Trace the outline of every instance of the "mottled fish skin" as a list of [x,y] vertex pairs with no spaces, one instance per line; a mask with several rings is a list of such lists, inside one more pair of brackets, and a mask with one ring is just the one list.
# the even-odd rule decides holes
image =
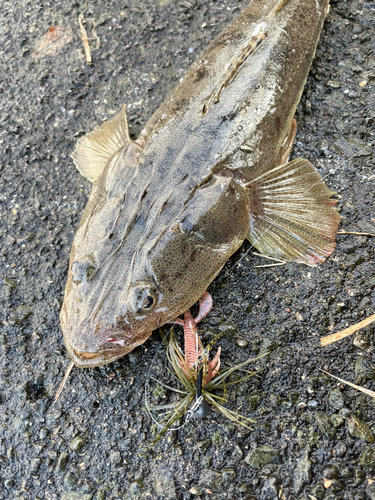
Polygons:
[[[251,221],[250,208],[258,204],[247,184],[278,166],[285,152],[283,144],[288,136],[296,108],[303,89],[328,7],[328,0],[286,0],[279,3],[280,11],[272,17],[268,17],[278,1],[255,0],[207,47],[175,91],[150,119],[137,143],[129,141],[109,159],[103,171],[95,183],[74,240],[69,267],[69,275],[61,316],[61,323],[68,352],[76,365],[82,367],[96,366],[114,361],[145,341],[155,328],[177,317],[199,299],[230,256],[237,250],[248,235]],[[262,38],[249,56],[245,55],[253,34]]]

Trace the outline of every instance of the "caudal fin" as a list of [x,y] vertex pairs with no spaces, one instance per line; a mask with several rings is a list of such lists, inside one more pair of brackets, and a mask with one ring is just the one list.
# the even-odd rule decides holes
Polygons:
[[279,166],[253,180],[247,185],[250,209],[250,230],[248,236],[249,241],[261,253],[269,256],[288,261],[293,261],[313,266],[323,261],[335,250],[335,236],[340,220],[340,215],[333,207],[338,201],[331,198],[334,192],[328,189],[322,178],[310,162],[305,159],[296,159],[286,164]]

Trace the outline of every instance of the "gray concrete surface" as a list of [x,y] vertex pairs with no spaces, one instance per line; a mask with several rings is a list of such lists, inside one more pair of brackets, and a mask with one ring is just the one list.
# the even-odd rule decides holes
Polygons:
[[[349,326],[375,312],[375,237],[337,235],[337,252],[316,270],[294,264],[273,268],[254,268],[265,262],[250,253],[237,263],[248,246],[237,252],[210,289],[214,299],[214,310],[200,330],[205,339],[224,329],[228,334],[220,341],[227,366],[274,348],[272,355],[257,364],[260,374],[232,390],[227,405],[256,420],[253,431],[242,429],[214,411],[205,421],[189,421],[179,430],[166,435],[155,447],[150,448],[152,421],[143,408],[146,377],[166,368],[158,334],[130,355],[101,369],[74,370],[57,405],[50,406],[68,363],[59,326],[59,313],[66,277],[70,245],[91,186],[77,173],[69,156],[78,137],[114,114],[126,102],[130,126],[134,138],[204,47],[245,3],[234,0],[211,2],[205,0],[165,1],[160,4],[139,0],[88,1],[84,17],[94,19],[101,48],[92,51],[93,65],[85,63],[77,19],[86,6],[83,2],[19,0],[2,2],[0,16],[0,240],[1,246],[0,317],[0,499],[114,499],[143,498],[191,499],[197,497],[216,499],[375,499],[374,400],[323,375],[320,368],[374,390],[374,326],[329,348],[320,348],[319,337]],[[344,230],[375,233],[374,185],[375,55],[375,3],[337,0],[332,5],[297,115],[299,128],[293,156],[306,156],[317,166],[331,188],[337,192]],[[39,40],[54,25],[72,26],[75,39],[61,51],[43,58],[31,57]],[[150,380],[150,393],[158,393]]]

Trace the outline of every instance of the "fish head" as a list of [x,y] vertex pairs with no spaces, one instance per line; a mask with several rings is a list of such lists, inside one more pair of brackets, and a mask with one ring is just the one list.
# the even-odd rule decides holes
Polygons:
[[106,279],[108,268],[95,270],[95,263],[92,255],[86,255],[73,261],[69,274],[65,297],[60,317],[66,347],[71,358],[78,367],[91,367],[107,364],[123,356],[145,341],[158,325],[158,314],[155,310],[162,298],[160,288],[150,276],[129,284],[115,280],[109,284]]
[[[138,176],[133,183],[127,178],[128,185],[119,190],[120,179],[112,189],[105,187],[105,176],[100,178],[94,186],[73,243],[71,254],[68,279],[61,314],[61,324],[67,349],[74,363],[80,367],[91,367],[109,363],[123,356],[145,341],[156,328],[177,318],[198,300],[232,253],[238,249],[246,236],[249,226],[249,216],[247,206],[236,184],[231,177],[214,176],[205,185],[190,187],[186,193],[165,194],[156,180],[151,186],[146,175]],[[121,192],[126,192],[126,198],[121,198]],[[125,178],[118,174],[117,179]]]

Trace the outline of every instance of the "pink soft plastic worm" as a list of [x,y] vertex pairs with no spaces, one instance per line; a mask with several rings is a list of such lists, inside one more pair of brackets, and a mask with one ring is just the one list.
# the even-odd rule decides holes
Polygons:
[[[197,331],[197,324],[212,310],[212,296],[206,291],[199,301],[199,311],[197,317],[193,318],[189,310],[184,313],[184,319],[177,319],[172,323],[181,325],[184,330],[185,354],[185,366],[181,365],[181,367],[189,378],[191,378],[191,372],[192,368],[196,371],[195,375],[197,375],[198,369],[198,362],[203,352],[204,348]],[[217,353],[212,361],[207,363],[206,369],[204,375],[204,385],[205,385],[212,380],[219,370],[220,366],[220,358],[221,348],[219,348]]]

